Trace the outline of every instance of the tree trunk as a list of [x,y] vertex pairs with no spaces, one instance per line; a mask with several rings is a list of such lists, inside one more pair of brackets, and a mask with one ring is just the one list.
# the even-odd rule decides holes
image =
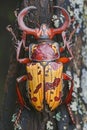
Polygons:
[[[53,129],[51,126],[50,130],[62,130],[64,129],[68,130],[72,130],[76,127],[79,130],[83,129],[80,123],[80,119],[81,115],[78,111],[79,110],[74,111],[75,116],[76,120],[76,126],[72,124],[69,114],[64,104],[58,107],[56,111],[51,113],[48,116],[47,113],[40,112],[42,113],[40,113],[33,110],[31,111],[24,109],[20,117],[20,123],[19,123],[22,128],[22,130],[29,130],[27,129],[34,130],[45,130],[47,121],[53,122]],[[18,112],[19,108],[16,104],[17,97],[16,96],[16,87],[15,89],[16,82],[16,78],[22,74],[25,73],[25,70],[23,70],[24,66],[22,67],[16,60],[16,54],[15,50],[12,45],[11,50],[11,55],[10,60],[8,73],[5,84],[5,90],[3,108],[3,126],[2,130],[14,130],[12,121],[11,123],[13,113]],[[52,0],[30,0],[32,1],[25,0],[21,1],[23,2],[20,1],[18,5],[19,9],[20,10],[25,7],[29,5],[35,5],[37,8],[37,13],[35,13],[35,15],[30,16],[31,18],[34,22],[34,24],[30,23],[31,24],[27,23],[28,24],[32,27],[33,27],[37,26],[37,22],[40,26],[43,23],[49,24],[51,18],[54,12],[53,13],[52,6],[54,5],[58,5],[63,7],[67,9],[72,17],[73,11],[75,16],[75,14],[74,9],[78,9],[79,8],[75,6],[69,0],[63,1],[59,0],[50,1]],[[81,54],[83,55],[83,52],[85,48],[82,49],[82,30],[83,28],[81,27],[79,32],[76,32],[75,37],[73,37],[74,40],[73,45],[74,43],[73,51],[74,57],[75,57],[73,62],[72,63],[69,68],[69,72],[71,70],[72,73],[71,73],[74,78],[75,81],[77,80],[75,78],[77,78],[79,83],[76,84],[82,85],[81,84],[81,82],[84,76],[82,75],[85,68],[86,70],[87,68],[85,67],[84,67]],[[82,110],[84,106],[85,106],[82,98],[80,98],[81,87],[77,86],[79,89],[75,88],[77,89],[75,93],[78,96],[74,97],[73,96],[73,101],[82,102],[83,105]],[[53,118],[56,114],[57,113],[61,113],[61,117],[59,121],[58,121],[54,118]],[[15,24],[16,29],[17,28],[15,32],[16,32],[17,37],[21,38],[20,37],[20,34],[17,26]],[[33,39],[30,37],[29,42],[35,42],[35,40],[31,40]],[[84,12],[79,12],[82,18],[82,13]],[[80,23],[82,27],[82,20]],[[77,6],[79,6],[79,3],[77,3]],[[23,50],[23,54],[21,55],[25,55]],[[76,18],[78,21],[79,19],[80,18],[77,19],[77,15]],[[56,39],[57,40],[59,37],[56,38]],[[86,46],[85,42],[84,45]],[[84,114],[85,112],[81,113]],[[83,70],[82,67],[82,65],[83,66]],[[14,40],[13,43],[14,45]]]

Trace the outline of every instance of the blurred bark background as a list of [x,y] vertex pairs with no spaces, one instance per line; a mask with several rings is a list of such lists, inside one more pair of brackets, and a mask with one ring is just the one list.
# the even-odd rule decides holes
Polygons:
[[[18,64],[15,57],[15,50],[13,44],[14,41],[11,41],[12,37],[7,31],[6,28],[7,25],[10,24],[14,27],[15,25],[15,18],[14,13],[13,13],[16,8],[20,8],[20,10],[26,6],[27,6],[26,0],[22,1],[24,0],[14,1],[8,0],[8,2],[4,1],[1,2],[0,7],[1,24],[0,25],[0,37],[1,35],[0,42],[0,83],[0,130],[13,130],[13,124],[11,123],[11,119],[14,112],[15,114],[16,98],[15,85],[17,76],[21,74],[22,73],[18,70],[21,70],[21,65]],[[87,77],[86,79],[87,71],[87,57],[86,59],[87,53],[87,4],[86,0],[77,1],[69,0],[54,0],[54,4],[61,6],[67,9],[71,16],[75,15],[78,22],[80,22],[81,26],[79,30],[75,35],[73,43],[73,53],[75,57],[73,62],[72,62],[70,66],[69,71],[72,70],[71,72],[75,82],[75,89],[73,98],[73,102],[71,107],[74,106],[73,110],[77,122],[76,126],[77,130],[87,130],[87,110],[86,112],[87,104],[87,92],[84,90],[87,90]],[[40,13],[36,15],[37,22],[41,23],[46,22],[44,23],[49,23],[50,19],[50,9],[48,9],[49,1],[52,1],[50,0],[30,0],[28,5],[34,5],[39,8],[38,9],[38,13]],[[62,111],[62,115],[67,113],[65,108],[60,107],[58,111]],[[60,130],[63,130],[63,125],[61,120],[58,124]],[[83,117],[81,121],[79,120],[81,116]],[[77,105],[72,105],[76,103],[77,103]],[[75,107],[78,107],[78,108],[78,109],[75,109]],[[2,106],[4,107],[2,111]],[[26,116],[26,111],[25,113],[25,118]],[[69,128],[69,130],[73,129]],[[78,106],[79,104],[80,108],[79,107]]]
[[13,14],[14,9],[15,10],[16,5],[16,1],[7,0],[9,1],[7,1],[1,0],[0,9],[0,44],[1,42],[0,49],[0,130],[2,130],[2,126],[1,119],[2,109],[1,111],[3,101],[4,93],[4,87],[8,71],[9,65],[10,53],[11,43],[11,41],[12,43],[11,38],[6,29],[6,26],[10,23],[12,23],[13,25],[15,18]]

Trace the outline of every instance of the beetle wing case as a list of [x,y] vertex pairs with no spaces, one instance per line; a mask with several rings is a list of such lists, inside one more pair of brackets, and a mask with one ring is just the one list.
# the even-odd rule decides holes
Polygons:
[[44,108],[44,101],[46,101],[46,104],[49,106],[50,110],[54,110],[60,103],[61,102],[62,86],[63,88],[62,79],[62,75],[63,67],[62,63],[50,62],[46,64],[46,61],[45,63],[33,62],[35,63],[30,63],[30,64],[26,66],[28,77],[28,82],[27,86],[28,94],[31,104],[39,111],[43,110]]

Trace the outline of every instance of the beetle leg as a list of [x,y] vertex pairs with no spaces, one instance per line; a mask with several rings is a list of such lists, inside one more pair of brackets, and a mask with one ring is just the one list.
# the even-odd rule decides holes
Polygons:
[[65,49],[64,45],[63,47],[60,47],[59,49],[60,53],[64,51]]
[[[74,57],[71,49],[70,42],[71,39],[69,38],[68,42],[66,39],[66,35],[64,31],[62,33],[63,43],[64,41],[64,45],[61,49],[60,47],[60,52],[62,52],[65,48],[66,46],[72,58]],[[75,32],[76,31],[72,32],[75,33]]]
[[58,59],[58,61],[63,63],[67,63],[72,60],[74,56],[73,55],[70,44],[70,43],[71,42],[66,40],[66,35],[64,31],[62,33],[63,43],[64,41],[64,46],[62,47],[60,47],[60,53],[64,51],[66,46],[70,54],[70,57],[62,57]]
[[62,32],[62,37],[64,44],[63,46],[59,48],[60,52],[60,53],[64,51],[66,46],[66,44],[65,39],[66,41],[65,31]]
[[67,63],[73,59],[73,55],[71,50],[70,47],[70,42],[66,40],[66,35],[64,31],[62,33],[63,43],[64,41],[64,46],[62,47],[60,47],[60,53],[64,51],[66,46],[71,56],[69,57],[62,57],[58,59],[58,61],[63,63]]
[[74,30],[70,33],[69,41],[71,41],[72,38],[75,33],[80,26],[78,23],[76,27],[74,28],[76,29],[72,29]]
[[73,58],[74,58],[71,47],[73,45],[70,45],[70,42],[67,42],[67,48],[73,60]]
[[[71,49],[68,51],[72,54],[71,55],[70,57],[61,57],[55,61],[60,62],[61,62],[65,64],[66,63],[70,62],[73,58],[73,55]],[[60,52],[62,52],[65,48],[65,46],[64,46],[60,48]],[[68,47],[68,49],[69,49],[69,48]]]
[[62,33],[62,38],[64,42],[64,46],[65,48],[67,44],[66,43],[66,34],[64,30]]
[[60,62],[61,62],[65,64],[66,63],[70,62],[73,58],[71,57],[62,57],[57,60],[55,61]]
[[25,103],[21,93],[19,87],[19,83],[27,80],[27,76],[25,75],[24,75],[20,77],[18,79],[17,77],[16,90],[18,98],[19,105],[20,104],[23,108],[25,105]]
[[76,121],[75,121],[73,113],[70,107],[70,104],[67,104],[67,108],[71,119],[74,125],[75,123],[76,125]]
[[19,63],[26,64],[30,62],[29,58],[19,58],[21,47],[23,43],[23,40],[22,40],[18,42],[17,42],[15,47],[16,47],[17,54],[16,58]]
[[69,104],[72,98],[73,86],[73,82],[72,78],[68,75],[64,73],[63,74],[63,79],[66,80],[72,81],[71,82],[71,86],[68,94],[66,98],[64,103],[66,104],[69,114],[74,125],[75,123],[75,122],[73,114]]
[[73,82],[72,78],[68,75],[64,73],[63,74],[63,78],[64,80],[68,80],[71,81],[71,86],[68,94],[65,101],[66,104],[70,103],[70,102],[72,98],[73,86]]
[[20,117],[22,112],[22,108],[20,108],[17,114],[17,115],[16,119],[14,123],[14,127],[17,127]]
[[29,46],[28,48],[25,44],[26,38],[26,32],[23,32],[22,36],[23,46],[25,50],[25,51],[29,51]]
[[24,58],[22,59],[16,59],[20,62],[18,63],[26,64],[32,61],[29,60],[29,58]]

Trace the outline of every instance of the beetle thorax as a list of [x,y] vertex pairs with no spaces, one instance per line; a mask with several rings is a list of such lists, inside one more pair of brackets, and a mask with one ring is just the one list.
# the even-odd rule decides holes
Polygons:
[[29,48],[29,59],[33,60],[34,61],[53,61],[59,58],[60,57],[58,44],[54,42],[54,44],[52,41],[46,40],[48,41],[44,40],[42,43],[42,39],[40,43],[39,41],[39,44],[31,44]]

